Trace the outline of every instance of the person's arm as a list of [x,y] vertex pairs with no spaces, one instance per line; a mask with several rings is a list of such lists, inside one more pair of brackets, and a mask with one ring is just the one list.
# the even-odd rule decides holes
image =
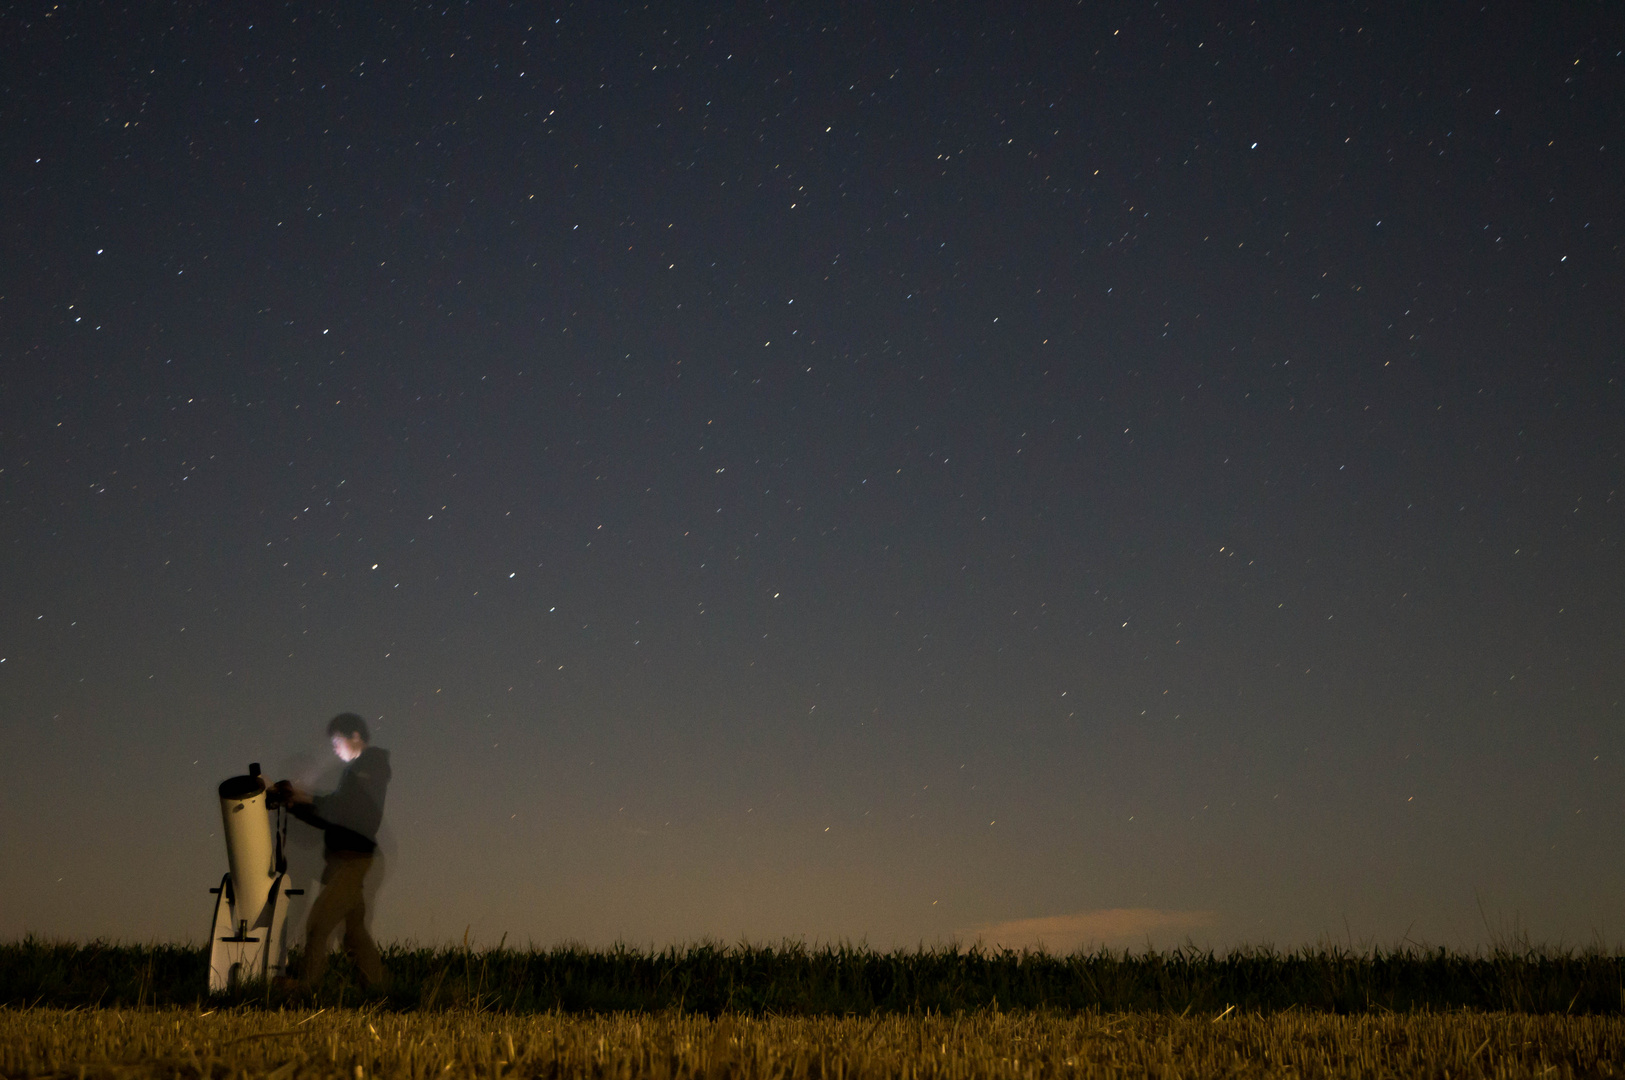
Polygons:
[[291,780],[283,779],[272,786],[273,799],[291,807],[300,804],[313,804],[314,798],[310,793],[298,787]]
[[370,748],[345,771],[337,790],[329,794],[313,796],[312,803],[314,813],[326,821],[353,831],[369,839],[375,838],[382,819],[384,799],[391,773],[387,752]]
[[319,815],[316,811],[313,803],[308,800],[304,802],[290,803],[287,808],[292,815],[307,824],[324,831],[330,827],[331,823]]
[[271,805],[281,805],[286,807],[293,816],[318,829],[327,830],[331,824],[316,813],[313,796],[295,785],[289,780],[285,779],[278,782],[270,788],[269,800]]

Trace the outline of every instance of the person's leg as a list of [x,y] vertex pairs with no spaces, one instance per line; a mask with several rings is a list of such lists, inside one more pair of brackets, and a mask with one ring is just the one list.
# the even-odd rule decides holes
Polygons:
[[338,861],[329,857],[322,877],[323,887],[308,913],[302,977],[304,984],[313,987],[320,982],[327,964],[328,943],[333,931],[345,917],[347,905],[343,896],[343,886],[337,881]]
[[[382,984],[384,974],[381,959],[376,945],[368,932],[365,921],[366,910],[362,885],[365,875],[364,865],[358,879],[357,902],[346,912],[344,942],[355,958],[356,965],[366,987],[376,987]],[[370,859],[364,861],[368,867],[372,863]]]
[[[332,932],[341,921],[346,924],[345,945],[358,955],[358,963],[363,962],[363,955],[351,940],[350,922],[354,911],[356,919],[364,915],[363,881],[373,859],[365,856],[329,855],[323,877],[323,889],[312,908],[308,921],[304,982],[314,987],[325,972],[328,957],[327,944]],[[368,938],[374,965],[381,979],[381,968],[377,966],[377,951]]]

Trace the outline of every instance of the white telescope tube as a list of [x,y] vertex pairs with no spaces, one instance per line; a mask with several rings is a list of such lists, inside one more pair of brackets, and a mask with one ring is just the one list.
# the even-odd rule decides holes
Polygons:
[[237,920],[251,928],[258,925],[276,875],[273,840],[263,781],[258,777],[245,775],[230,778],[219,785],[219,792],[233,893],[233,909]]

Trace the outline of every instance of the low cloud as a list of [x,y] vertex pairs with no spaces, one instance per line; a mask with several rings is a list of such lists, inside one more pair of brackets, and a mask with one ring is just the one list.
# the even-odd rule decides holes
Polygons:
[[1115,908],[1084,911],[1061,915],[1005,921],[972,928],[961,932],[964,938],[990,948],[1032,949],[1041,948],[1060,954],[1103,946],[1118,948],[1145,944],[1148,940],[1156,944],[1170,944],[1193,931],[1213,925],[1218,917],[1215,912],[1198,910],[1190,911],[1141,908]]

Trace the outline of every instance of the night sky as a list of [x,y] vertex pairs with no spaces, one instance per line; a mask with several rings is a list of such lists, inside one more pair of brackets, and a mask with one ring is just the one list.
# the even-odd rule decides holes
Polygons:
[[0,5],[0,935],[201,941],[225,861],[215,784],[257,759],[274,775],[332,783],[326,719],[354,709],[394,757],[374,932],[384,940],[663,945],[688,941],[1075,944],[1481,944],[1512,931],[1571,945],[1625,940],[1625,16],[1611,4],[1213,5],[726,4]]

